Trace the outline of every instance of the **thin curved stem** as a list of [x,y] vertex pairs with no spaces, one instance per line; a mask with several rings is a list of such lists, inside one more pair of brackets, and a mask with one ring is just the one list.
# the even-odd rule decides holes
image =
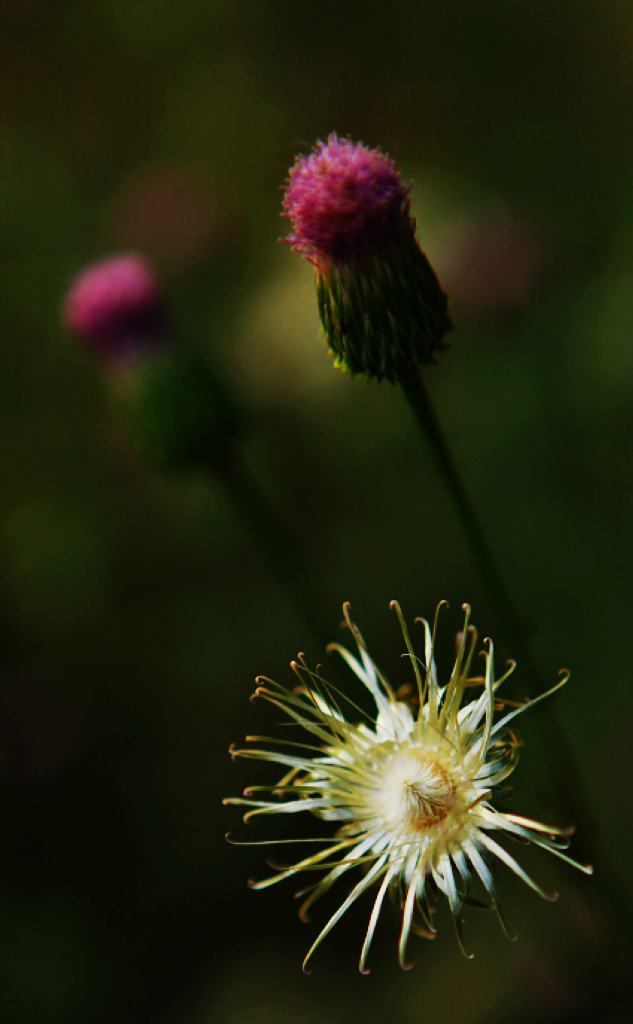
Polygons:
[[470,550],[501,623],[515,646],[517,654],[530,670],[537,674],[531,655],[526,645],[520,620],[477,513],[453,457],[427,389],[420,373],[416,371],[402,382],[402,387],[423,434],[430,443],[437,467],[455,508]]

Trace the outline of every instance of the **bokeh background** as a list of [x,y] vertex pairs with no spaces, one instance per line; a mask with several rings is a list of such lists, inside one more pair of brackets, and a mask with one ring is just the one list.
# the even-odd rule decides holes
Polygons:
[[[397,0],[391,5],[265,0],[11,0],[3,3],[0,45],[2,230],[0,654],[1,664],[0,1017],[1,1021],[303,1024],[528,1021],[622,1020],[621,983],[629,961],[625,898],[630,889],[630,575],[632,388],[631,199],[632,8],[626,0]],[[247,700],[257,672],[289,679],[288,661],[300,648],[321,659],[320,641],[338,637],[341,601],[349,599],[372,650],[393,680],[407,681],[401,638],[387,601],[398,596],[407,614],[431,614],[441,596],[452,601],[445,628],[457,627],[459,602],[469,599],[483,634],[494,634],[502,658],[510,653],[409,411],[396,388],[355,383],[332,369],[320,337],[310,269],[281,244],[280,187],[293,156],[333,129],[387,149],[411,180],[419,237],[449,292],[455,325],[450,348],[426,379],[547,678],[565,664],[574,672],[570,686],[523,721],[524,752],[515,780],[514,809],[563,821],[581,797],[592,809],[574,848],[597,862],[593,880],[526,850],[525,865],[562,894],[558,905],[543,904],[508,872],[497,872],[506,911],[520,938],[510,945],[487,913],[471,909],[466,932],[476,960],[461,959],[446,914],[436,943],[412,942],[415,970],[403,975],[396,966],[397,912],[387,907],[377,936],[368,979],[355,971],[370,899],[340,922],[304,977],[299,960],[335,902],[318,909],[310,926],[297,921],[292,885],[253,894],[245,880],[265,874],[265,849],[228,847],[223,833],[245,836],[237,810],[220,804],[260,774],[227,758],[228,742],[272,729],[276,718]],[[150,472],[129,454],[100,368],[59,329],[59,303],[73,275],[86,262],[120,250],[144,251],[167,282],[179,331],[202,349],[237,394],[245,420],[239,455],[270,508],[292,530],[323,596],[314,638],[277,582],[252,527],[214,476],[173,479]],[[563,771],[548,716],[555,716],[576,761],[577,779]],[[512,695],[533,693],[538,684],[518,668]],[[253,839],[282,832],[273,820],[248,827]],[[327,666],[339,683],[353,685],[337,665]]]

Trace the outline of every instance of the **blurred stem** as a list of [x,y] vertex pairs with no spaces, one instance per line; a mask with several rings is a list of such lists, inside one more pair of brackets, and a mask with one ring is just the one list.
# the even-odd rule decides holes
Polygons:
[[266,496],[241,459],[235,447],[231,446],[219,463],[214,463],[212,468],[214,475],[220,479],[230,501],[256,543],[259,552],[269,571],[305,629],[307,634],[320,652],[326,641],[326,636],[323,632],[325,620],[322,601],[314,580],[314,575],[303,554],[296,536],[279,517]]
[[469,494],[454,460],[426,386],[419,371],[415,370],[402,383],[403,390],[424,436],[430,444],[435,461],[446,488],[453,502],[470,550],[501,622],[517,647],[517,654],[524,645],[520,623],[508,591]]
[[[474,506],[453,457],[428,391],[419,370],[400,382],[423,435],[431,447],[437,468],[455,508],[473,559],[479,571],[499,620],[516,654],[518,662],[524,665],[541,689],[546,689],[546,685],[530,649],[520,617],[510,595]],[[588,849],[593,833],[593,816],[583,795],[584,789],[571,749],[555,715],[540,715],[545,735],[545,741],[552,760],[556,762],[555,784],[559,781],[569,796],[576,823],[582,825],[582,844]]]

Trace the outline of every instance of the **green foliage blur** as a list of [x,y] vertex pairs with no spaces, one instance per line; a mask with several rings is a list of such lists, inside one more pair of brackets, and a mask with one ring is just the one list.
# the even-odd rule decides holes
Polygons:
[[[4,1023],[298,1024],[624,1020],[618,989],[628,961],[621,891],[630,890],[630,582],[633,292],[631,288],[633,8],[626,0],[404,0],[386,5],[278,0],[17,0],[3,4],[0,42],[2,258],[0,521],[1,793],[0,1020]],[[319,951],[309,978],[300,973],[301,956],[336,902],[316,908],[310,926],[297,921],[292,885],[252,894],[245,882],[266,872],[266,847],[230,848],[223,836],[281,836],[283,821],[241,826],[237,810],[220,804],[258,776],[229,760],[228,742],[275,728],[275,719],[247,701],[256,673],[289,679],[288,660],[303,648],[312,662],[328,658],[278,584],[249,514],[231,501],[218,474],[171,477],[148,470],[132,455],[114,414],[104,373],[59,327],[59,306],[72,277],[85,263],[119,251],[143,251],[164,276],[179,332],[205,353],[235,392],[244,418],[240,457],[276,515],[289,526],[317,580],[326,614],[316,636],[338,638],[341,602],[348,598],[374,655],[394,681],[407,681],[401,638],[387,601],[396,596],[411,619],[448,597],[455,628],[460,601],[469,600],[482,635],[493,634],[501,659],[511,655],[414,422],[397,388],[354,382],[332,368],[320,336],[311,270],[278,241],[281,186],[295,155],[332,130],[384,148],[414,182],[412,201],[422,245],[449,293],[456,330],[427,383],[548,680],[563,664],[572,670],[572,684],[521,722],[525,744],[512,798],[516,811],[554,821],[577,806],[542,726],[555,715],[571,746],[593,819],[574,840],[576,855],[597,861],[592,880],[527,849],[525,865],[562,895],[558,905],[543,904],[508,873],[498,872],[507,915],[520,938],[509,945],[490,916],[473,908],[465,923],[475,961],[461,959],[446,914],[436,943],[413,943],[414,972],[396,968],[397,911],[385,909],[366,979],[355,971],[370,901],[350,912]],[[519,665],[511,695],[520,699],[538,686]],[[356,685],[333,665],[338,683]]]

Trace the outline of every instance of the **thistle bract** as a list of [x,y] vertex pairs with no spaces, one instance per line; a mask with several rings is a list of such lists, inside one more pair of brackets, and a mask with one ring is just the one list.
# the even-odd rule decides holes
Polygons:
[[356,720],[361,712],[356,703],[307,666],[302,655],[291,665],[300,685],[293,690],[267,678],[259,678],[255,694],[284,712],[307,735],[284,739],[249,736],[246,747],[231,751],[235,757],[278,763],[286,772],[275,786],[250,786],[242,796],[224,802],[249,807],[244,820],[263,815],[307,812],[338,827],[334,835],[314,837],[318,849],[263,881],[253,883],[253,888],[262,889],[305,872],[323,872],[322,877],[303,891],[302,918],[319,898],[356,869],[361,872],[308,951],[303,965],[348,909],[366,891],[377,888],[360,956],[360,971],[365,972],[369,950],[386,893],[391,888],[402,908],[399,948],[400,965],[407,966],[407,947],[411,931],[428,938],[435,937],[434,911],[441,896],[447,900],[462,950],[462,911],[465,903],[482,903],[496,910],[505,931],[491,867],[499,860],[544,899],[556,899],[529,876],[502,842],[517,837],[543,848],[588,874],[593,870],[572,860],[565,852],[572,829],[545,824],[495,807],[495,789],[512,773],[517,763],[519,741],[510,724],[517,716],[564,685],[567,673],[548,691],[528,701],[506,703],[498,693],[515,668],[511,662],[501,676],[496,676],[492,641],[485,641],[482,675],[473,670],[478,638],[467,605],[448,682],[440,684],[434,657],[437,612],[432,626],[422,618],[423,658],[417,655],[398,604],[391,602],[399,618],[413,679],[409,696],[393,690],[368,653],[363,638],[344,607],[345,620],[356,644],[355,652],[337,644],[331,645],[369,692],[377,710],[360,721],[348,721],[342,709],[348,703]]
[[432,362],[435,352],[445,347],[443,337],[451,326],[446,299],[433,270],[416,241],[414,221],[410,214],[409,193],[394,162],[381,152],[332,134],[308,155],[299,157],[290,171],[284,197],[283,215],[289,219],[293,230],[285,241],[313,264],[316,272],[319,309],[327,343],[338,366],[352,374],[380,380],[401,381],[409,376],[417,365]]
[[136,454],[154,469],[184,471],[199,468],[211,469],[222,460],[239,432],[237,412],[230,395],[208,363],[195,353],[177,351],[157,354],[137,364],[132,374],[120,378],[116,393],[117,403],[127,436]]

